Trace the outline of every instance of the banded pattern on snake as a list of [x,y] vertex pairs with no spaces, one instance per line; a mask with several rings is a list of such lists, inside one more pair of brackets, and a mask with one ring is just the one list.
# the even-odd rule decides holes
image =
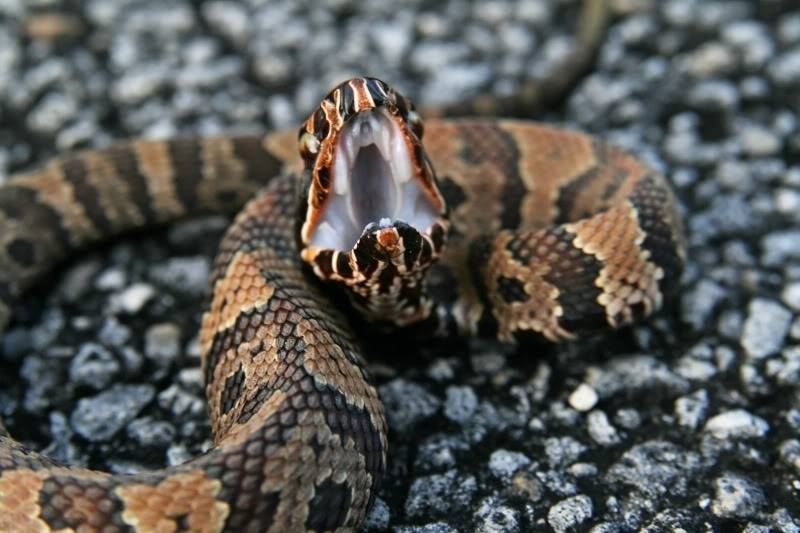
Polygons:
[[[181,466],[135,475],[113,475],[59,464],[18,444],[0,427],[0,531],[352,531],[361,525],[386,466],[387,430],[381,403],[364,366],[359,345],[342,310],[333,307],[325,291],[343,292],[369,322],[440,333],[489,334],[508,341],[531,335],[555,341],[574,339],[589,332],[624,326],[655,312],[675,286],[685,257],[683,237],[672,194],[664,179],[634,157],[583,134],[523,121],[478,119],[422,121],[410,102],[378,79],[357,77],[333,89],[299,131],[266,135],[161,141],[138,141],[64,156],[40,170],[17,175],[0,188],[0,331],[10,322],[13,303],[57,263],[87,245],[127,231],[201,212],[235,211],[249,199],[222,241],[212,277],[213,292],[200,337],[215,448]],[[294,156],[298,138],[302,158]]]

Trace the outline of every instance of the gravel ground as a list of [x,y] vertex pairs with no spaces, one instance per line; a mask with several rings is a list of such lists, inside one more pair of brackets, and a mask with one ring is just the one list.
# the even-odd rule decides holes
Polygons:
[[[793,0],[617,0],[618,16],[603,44],[596,69],[547,120],[588,130],[639,154],[670,177],[682,201],[691,247],[681,298],[644,326],[573,345],[512,349],[485,340],[427,346],[412,354],[370,353],[393,431],[389,473],[369,519],[369,530],[403,532],[589,530],[596,532],[685,530],[800,531],[800,105],[800,9]],[[120,137],[254,130],[294,124],[334,82],[356,73],[378,74],[427,104],[447,101],[480,91],[511,92],[521,78],[541,73],[569,48],[574,1],[405,2],[400,12],[392,1],[229,1],[163,2],[90,0],[83,2],[0,0],[0,178],[71,147],[104,145]],[[196,336],[209,262],[227,219],[206,218],[143,234],[92,252],[70,264],[19,306],[17,325],[0,339],[0,410],[14,435],[62,460],[125,472],[180,462],[209,445]],[[72,18],[48,19],[41,11],[68,10]]]

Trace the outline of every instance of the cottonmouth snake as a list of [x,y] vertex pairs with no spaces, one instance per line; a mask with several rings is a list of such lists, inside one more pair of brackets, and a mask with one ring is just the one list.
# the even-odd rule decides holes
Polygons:
[[[410,102],[377,79],[357,77],[332,90],[298,133],[161,141],[137,141],[59,158],[41,170],[17,175],[0,188],[0,329],[10,321],[12,304],[52,266],[76,250],[129,229],[166,222],[191,213],[235,210],[250,197],[223,239],[212,277],[213,294],[200,337],[215,447],[181,466],[136,475],[113,475],[57,463],[16,443],[0,425],[0,531],[348,531],[360,526],[386,466],[387,430],[380,401],[364,367],[359,346],[342,312],[331,305],[325,291],[341,292],[374,325],[421,326],[432,334],[453,330],[494,335],[507,341],[530,335],[565,341],[593,331],[627,325],[656,311],[676,284],[684,258],[684,245],[672,195],[664,179],[632,156],[586,135],[519,120],[432,120],[424,126]],[[299,139],[301,158],[293,156]]]

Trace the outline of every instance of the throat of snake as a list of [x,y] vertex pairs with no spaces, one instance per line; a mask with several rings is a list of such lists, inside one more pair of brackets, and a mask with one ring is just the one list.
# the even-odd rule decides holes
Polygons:
[[312,245],[337,250],[350,250],[370,223],[387,224],[396,221],[402,221],[423,232],[436,220],[438,213],[417,181],[414,171],[415,165],[403,131],[383,109],[361,112],[343,129],[336,146],[333,167],[333,187],[316,230],[312,237]]

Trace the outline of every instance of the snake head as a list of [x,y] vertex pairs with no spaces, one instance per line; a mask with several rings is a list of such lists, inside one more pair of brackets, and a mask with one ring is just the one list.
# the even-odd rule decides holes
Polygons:
[[[419,295],[422,275],[441,253],[448,226],[446,205],[437,185],[434,170],[422,145],[423,125],[411,102],[379,79],[355,78],[338,85],[322,101],[301,127],[298,138],[308,186],[303,192],[302,221],[299,237],[303,258],[320,278],[344,284],[367,317],[399,323],[411,323],[427,313]],[[371,295],[368,301],[362,301],[361,293]]]

